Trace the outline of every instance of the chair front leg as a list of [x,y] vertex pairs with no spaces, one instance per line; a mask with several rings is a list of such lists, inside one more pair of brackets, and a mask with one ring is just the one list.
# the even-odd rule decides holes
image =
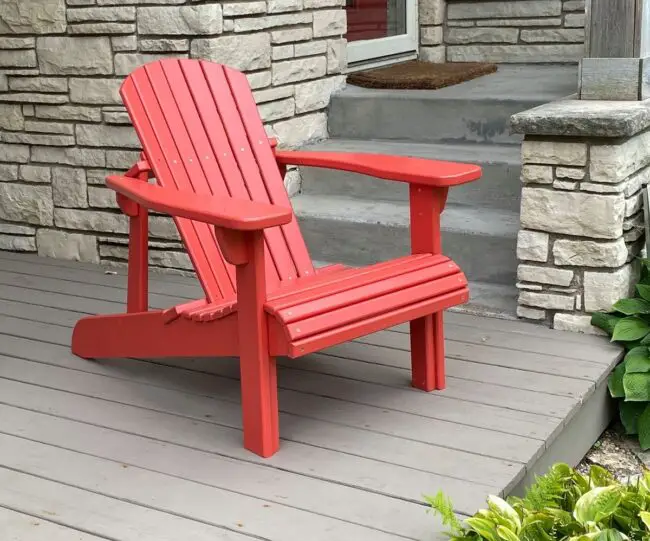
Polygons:
[[[148,209],[117,193],[116,197],[119,207],[129,218],[128,278],[127,285],[127,313],[148,312]],[[128,172],[140,181],[147,182],[150,175],[150,171],[144,162],[139,162]]]
[[[425,391],[441,390],[445,388],[445,358],[443,320],[443,312],[442,311],[410,321],[411,362],[412,366],[412,386]],[[441,254],[441,240],[440,217],[446,201],[448,188],[435,188],[410,184],[410,209],[411,249],[413,254],[420,254],[424,253]]]
[[[228,235],[221,231],[219,237],[221,245],[231,244],[226,250],[231,256],[245,254],[245,262],[240,258],[237,267],[237,284],[239,343],[244,443],[245,448],[263,457],[271,457],[279,448],[279,421],[277,391],[276,360],[269,352],[267,316],[264,310],[266,297],[264,238],[262,230],[233,235]],[[238,238],[243,245],[239,249],[234,246]]]

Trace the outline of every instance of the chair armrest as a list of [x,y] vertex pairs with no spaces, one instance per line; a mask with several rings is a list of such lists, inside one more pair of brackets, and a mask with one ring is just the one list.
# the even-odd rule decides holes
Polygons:
[[433,187],[445,188],[470,182],[479,179],[482,173],[480,166],[476,165],[417,158],[364,153],[349,153],[306,151],[276,151],[275,155],[278,163],[282,165],[298,165],[314,167],[335,169],[373,176],[381,179],[399,181]]
[[107,185],[112,189],[146,208],[176,216],[211,224],[217,227],[238,231],[254,231],[289,223],[293,216],[292,210],[278,206],[239,199],[208,196],[168,188],[164,188],[131,178],[120,176],[108,176]]

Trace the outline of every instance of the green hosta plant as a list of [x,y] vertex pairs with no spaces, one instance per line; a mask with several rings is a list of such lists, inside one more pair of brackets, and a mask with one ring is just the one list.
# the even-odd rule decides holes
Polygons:
[[486,509],[479,510],[475,515],[462,521],[454,515],[452,502],[441,493],[426,499],[448,529],[448,536],[455,541],[650,541],[650,472],[634,483],[626,484],[619,483],[609,472],[598,466],[592,466],[589,475],[583,475],[565,464],[555,464],[546,475],[539,477],[522,498],[510,497],[507,501],[495,496],[488,497]]
[[614,370],[610,376],[608,383],[610,394],[619,400],[620,417],[627,434],[638,436],[642,450],[650,449],[650,277],[650,259],[642,259],[641,264],[642,269],[640,282],[636,286],[635,297],[622,299],[617,302],[610,313],[596,313],[592,315],[592,324],[606,331],[614,342],[618,342],[626,348],[626,354],[623,360]]

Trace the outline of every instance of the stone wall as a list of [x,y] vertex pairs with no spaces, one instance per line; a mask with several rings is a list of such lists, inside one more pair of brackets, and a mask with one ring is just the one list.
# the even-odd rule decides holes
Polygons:
[[418,0],[419,14],[419,59],[430,62],[440,63],[445,61],[445,47],[443,41],[444,25],[446,6],[446,0]]
[[521,227],[517,244],[519,300],[518,315],[523,318],[548,322],[557,329],[591,332],[590,314],[596,311],[609,310],[614,302],[630,293],[635,282],[636,270],[633,261],[644,247],[644,224],[642,188],[650,179],[650,135],[646,104],[637,102],[586,102],[567,100],[513,116],[514,130],[527,134],[522,149],[522,178]]
[[578,62],[584,55],[585,21],[585,0],[447,0],[448,4],[444,38],[446,46],[446,59],[453,62],[476,61],[519,63],[544,62]]
[[[292,146],[326,136],[326,108],[331,93],[344,84],[345,48],[345,13],[343,0],[258,0],[236,1],[156,0],[3,0],[0,10],[0,249],[37,252],[41,255],[90,261],[123,261],[126,256],[127,219],[117,211],[113,194],[103,186],[105,175],[127,169],[138,156],[138,142],[116,92],[124,76],[143,63],[168,56],[205,58],[237,67],[247,73],[269,133],[278,137],[282,145]],[[151,265],[191,269],[169,217],[153,216],[151,226]],[[289,191],[295,191],[297,175],[292,171],[287,177]]]

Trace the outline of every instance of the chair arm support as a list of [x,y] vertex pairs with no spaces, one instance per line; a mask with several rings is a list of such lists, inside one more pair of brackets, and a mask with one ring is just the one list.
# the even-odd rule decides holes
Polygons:
[[289,223],[293,216],[292,210],[278,206],[239,199],[207,196],[157,186],[130,178],[116,175],[107,177],[107,185],[112,189],[146,208],[178,217],[199,221],[221,228],[237,231],[255,231]]
[[281,166],[294,165],[335,169],[372,176],[383,179],[410,183],[433,187],[446,188],[470,182],[479,179],[482,173],[480,166],[475,165],[409,157],[362,153],[349,153],[306,151],[275,151],[276,161]]

